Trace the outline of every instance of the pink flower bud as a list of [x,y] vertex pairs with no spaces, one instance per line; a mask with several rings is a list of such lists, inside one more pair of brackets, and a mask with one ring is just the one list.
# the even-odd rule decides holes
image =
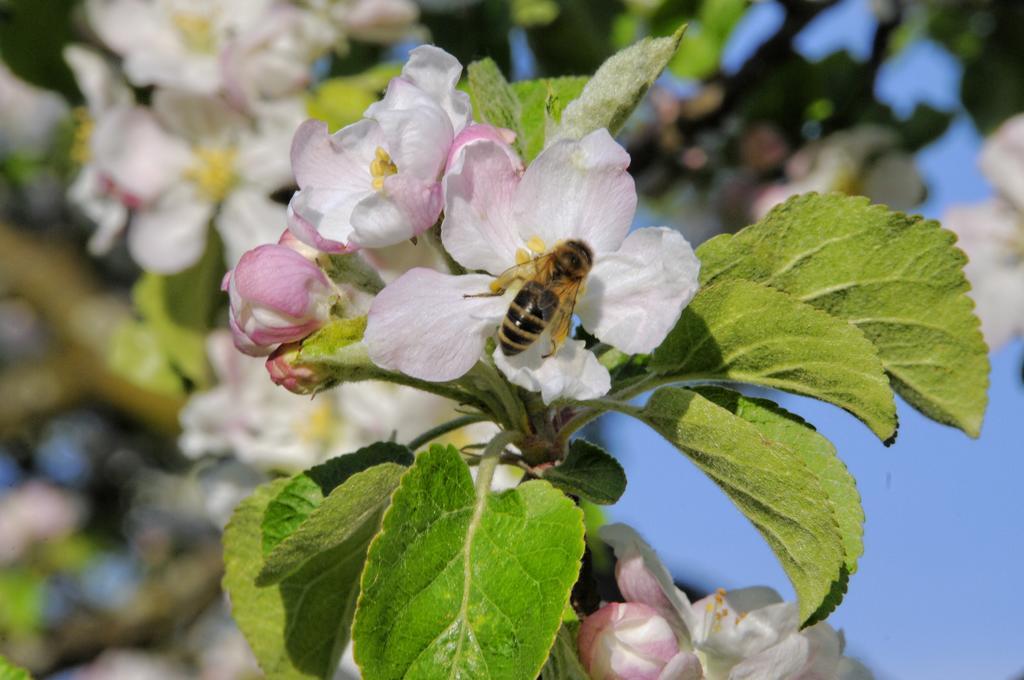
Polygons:
[[306,395],[313,394],[324,386],[325,377],[312,367],[297,362],[298,352],[301,348],[300,343],[294,342],[281,345],[268,358],[265,365],[272,382],[296,394]]
[[300,340],[322,326],[328,319],[335,293],[328,278],[318,266],[293,249],[280,245],[263,245],[245,253],[234,269],[226,274],[222,287],[230,296],[230,325],[236,347],[243,352],[255,356],[267,355],[283,343]]
[[[658,680],[667,666],[681,653],[675,633],[667,621],[652,607],[638,603],[612,603],[606,605],[582,621],[578,636],[580,659],[593,680]],[[682,660],[677,660],[672,667],[680,666]]]
[[516,136],[513,131],[484,124],[471,124],[464,129],[455,137],[449,150],[446,165],[446,171],[451,169],[463,148],[472,143],[482,141],[496,142],[506,153],[521,173],[524,165],[510,145],[515,141]]

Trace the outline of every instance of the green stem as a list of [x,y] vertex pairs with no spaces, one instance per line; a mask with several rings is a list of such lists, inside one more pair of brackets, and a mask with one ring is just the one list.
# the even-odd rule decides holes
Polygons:
[[421,434],[409,442],[408,447],[413,451],[435,439],[448,433],[474,423],[484,421],[489,419],[486,415],[480,414],[471,414],[456,418],[441,424]]
[[518,431],[502,431],[491,440],[484,451],[478,466],[476,482],[476,493],[478,498],[484,497],[490,490],[494,474],[506,447],[519,441],[523,435]]

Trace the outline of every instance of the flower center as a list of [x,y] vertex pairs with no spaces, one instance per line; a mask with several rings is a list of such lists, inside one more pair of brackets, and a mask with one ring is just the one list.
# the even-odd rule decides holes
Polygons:
[[302,441],[308,444],[325,444],[331,440],[334,433],[335,425],[334,414],[329,401],[323,399],[320,404],[313,410],[305,421],[297,424],[298,433]]
[[72,161],[80,166],[88,163],[91,158],[90,140],[95,126],[95,122],[85,107],[76,107],[73,111],[73,118],[74,130],[69,154]]
[[211,18],[204,15],[188,12],[177,12],[172,15],[172,21],[187,49],[193,52],[208,54],[214,53],[217,47]]
[[384,181],[386,177],[397,174],[398,170],[390,156],[383,148],[378,146],[375,152],[375,158],[370,164],[370,172],[372,179],[372,186],[377,191],[381,191],[384,185]]
[[196,161],[186,172],[186,178],[195,183],[201,195],[211,202],[218,203],[222,201],[238,180],[234,166],[237,152],[234,148],[227,148],[197,147],[194,151]]

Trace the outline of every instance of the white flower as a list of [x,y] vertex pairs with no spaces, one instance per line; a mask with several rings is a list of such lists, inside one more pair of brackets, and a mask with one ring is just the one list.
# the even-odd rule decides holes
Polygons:
[[116,107],[97,121],[90,143],[94,167],[111,192],[133,211],[128,238],[129,252],[144,269],[170,274],[196,263],[207,243],[207,226],[212,218],[225,244],[225,259],[230,267],[247,249],[276,241],[285,220],[285,209],[268,198],[272,192],[290,182],[286,151],[290,134],[297,116],[267,117],[252,123],[221,100],[172,90],[158,90],[153,96],[153,107]]
[[[218,380],[218,386],[192,396],[180,414],[183,431],[178,444],[187,456],[195,458],[205,455],[232,454],[242,462],[264,470],[298,471],[334,456],[349,453],[375,442],[391,440],[407,442],[438,424],[456,416],[448,400],[415,389],[376,382],[348,383],[310,398],[294,394],[273,384],[268,378],[263,360],[244,355],[236,350],[228,331],[217,331],[208,338],[207,350]],[[464,444],[486,441],[493,432],[493,426],[483,424],[463,430]]]
[[990,349],[995,350],[1015,337],[1024,335],[1024,214],[1003,199],[997,198],[979,204],[953,207],[947,212],[942,221],[943,226],[957,233],[959,246],[969,258],[964,271],[972,287],[970,294],[974,300],[984,335]]
[[[798,605],[785,602],[770,588],[756,587],[726,592],[722,590],[691,604],[684,593],[675,587],[667,570],[650,547],[629,526],[614,524],[601,527],[601,536],[613,549],[617,557],[616,580],[627,602],[644,604],[675,628],[680,651],[694,653],[702,664],[705,680],[870,680],[872,674],[858,662],[842,657],[843,637],[823,621],[800,631]],[[581,646],[584,641],[581,627]]]
[[984,143],[980,157],[981,168],[989,180],[999,190],[1003,197],[1015,206],[1018,211],[1024,213],[1024,114],[1018,114],[1002,123],[993,135]]
[[336,38],[333,29],[315,15],[269,0],[87,0],[86,9],[90,24],[106,45],[123,58],[123,67],[128,80],[139,87],[153,85],[212,95],[227,89],[237,104],[246,105],[265,97],[272,98],[296,93],[308,83],[310,66]]
[[67,491],[40,481],[31,480],[0,495],[0,566],[17,560],[33,545],[66,536],[78,528],[84,518],[85,508],[81,500]]
[[442,207],[441,176],[454,136],[470,122],[471,108],[467,94],[455,90],[462,67],[454,58],[434,46],[421,46],[413,50],[400,76],[392,79],[383,100],[368,107],[365,118],[329,136],[324,123],[310,119],[295,134],[291,155],[294,174],[300,190],[294,195],[288,208],[289,228],[301,241],[327,252],[343,252],[365,247],[381,247],[407,240],[435,224]]
[[[650,352],[662,342],[697,289],[699,264],[689,244],[678,232],[665,228],[644,228],[628,234],[637,202],[633,181],[626,171],[629,155],[602,129],[576,141],[561,140],[542,152],[523,174],[511,150],[496,141],[483,137],[464,146],[445,175],[446,205],[441,237],[450,255],[466,268],[487,273],[451,276],[421,267],[410,271],[384,289],[372,304],[364,341],[374,363],[424,380],[445,381],[461,377],[480,359],[487,339],[493,337],[509,307],[514,287],[499,297],[466,297],[487,293],[494,278],[513,266],[570,238],[583,241],[593,252],[593,265],[575,309],[583,326],[600,339],[628,353]],[[608,392],[610,375],[581,341],[568,341],[552,356],[546,358],[550,344],[547,332],[519,356],[507,357],[497,348],[494,359],[513,383],[540,392],[547,403],[561,397],[588,399]]]
[[37,154],[44,153],[51,142],[55,129],[68,114],[67,105],[59,95],[36,87],[19,79],[4,64],[0,62],[0,101],[4,102],[0,110],[0,158],[15,151]]
[[76,111],[77,124],[71,157],[82,166],[68,191],[68,200],[97,226],[89,241],[88,247],[91,254],[98,255],[108,252],[126,225],[128,218],[128,208],[109,182],[102,177],[91,152],[91,140],[97,120],[119,109],[128,110],[134,103],[134,95],[105,59],[96,52],[77,45],[68,45],[64,51],[64,56],[76,79],[79,88],[85,99],[86,107]]
[[760,219],[773,207],[794,195],[810,192],[826,193],[835,191],[853,195],[867,196],[872,202],[884,204],[896,210],[906,210],[918,204],[924,196],[924,185],[916,168],[913,157],[898,148],[898,136],[891,130],[873,125],[861,125],[854,128],[837,132],[798,151],[786,165],[787,182],[766,188],[755,202],[752,211],[755,218]]

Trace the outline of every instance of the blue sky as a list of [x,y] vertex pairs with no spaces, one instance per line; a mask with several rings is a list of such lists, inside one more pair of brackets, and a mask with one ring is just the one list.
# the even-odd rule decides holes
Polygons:
[[[842,605],[829,621],[846,632],[849,653],[865,661],[881,679],[1010,679],[1024,673],[1024,589],[1019,570],[1024,561],[1024,515],[1019,486],[1024,477],[1024,449],[1021,445],[1024,393],[1020,375],[1024,344],[1018,341],[993,355],[989,407],[979,440],[926,419],[901,401],[899,442],[887,450],[861,423],[836,408],[804,398],[785,396],[779,401],[815,424],[835,445],[858,482],[866,514],[865,552]],[[703,474],[647,427],[626,417],[611,416],[607,429],[609,443],[627,469],[630,488],[610,513],[611,519],[631,523],[644,533],[678,576],[710,588],[768,584],[790,599],[793,592],[773,554],[750,524]],[[980,139],[967,117],[960,116],[944,137],[918,154],[917,162],[932,192],[919,212],[937,219],[950,204],[981,200],[992,192],[976,167]],[[875,92],[902,114],[920,100],[951,111],[956,108],[960,74],[958,63],[936,45],[921,42],[910,47],[881,72]],[[864,56],[875,27],[866,0],[846,0],[818,20],[798,41],[798,49],[811,58],[823,57],[838,46]],[[768,2],[755,8],[737,31],[725,63],[739,63],[780,18],[779,8]]]

